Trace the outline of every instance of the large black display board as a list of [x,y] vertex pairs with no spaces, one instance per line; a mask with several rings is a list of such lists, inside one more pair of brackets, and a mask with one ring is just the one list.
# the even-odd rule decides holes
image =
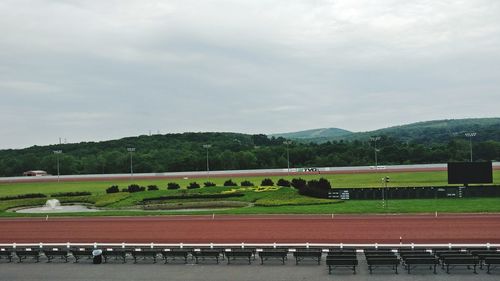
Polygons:
[[493,183],[492,172],[492,162],[449,162],[448,165],[448,184],[463,184],[486,183]]

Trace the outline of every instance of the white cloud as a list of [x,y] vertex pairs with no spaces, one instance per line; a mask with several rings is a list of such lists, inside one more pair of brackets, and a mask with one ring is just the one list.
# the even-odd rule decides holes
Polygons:
[[[428,0],[402,1],[396,0],[288,1],[282,0],[236,1],[223,0],[209,1],[182,0],[172,1],[77,1],[5,0],[0,3],[0,95],[0,124],[9,127],[10,137],[0,139],[0,147],[15,147],[35,144],[28,131],[36,132],[36,143],[44,144],[62,131],[71,140],[96,140],[144,133],[149,130],[167,132],[198,131],[279,132],[317,127],[339,127],[351,130],[365,130],[427,119],[493,116],[499,111],[493,106],[499,103],[500,50],[500,2],[493,0]],[[29,119],[46,120],[45,129],[39,131],[30,125]],[[22,118],[14,118],[9,112],[21,113]]]

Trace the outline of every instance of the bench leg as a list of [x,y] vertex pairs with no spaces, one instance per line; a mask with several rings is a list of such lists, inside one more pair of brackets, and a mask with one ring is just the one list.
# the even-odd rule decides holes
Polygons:
[[354,265],[353,268],[353,274],[356,274],[356,265]]
[[490,264],[488,264],[487,267],[487,274],[490,274]]
[[477,270],[476,269],[477,265],[475,264],[474,263],[473,270],[474,268],[474,273],[477,274]]
[[328,273],[331,274],[331,269],[332,271],[331,265],[328,265]]
[[436,264],[434,264],[434,274],[437,274],[436,269]]
[[372,266],[371,265],[367,266],[369,267],[369,271],[371,275],[372,273]]
[[396,265],[395,268],[395,273],[398,274],[398,265]]
[[447,264],[446,267],[446,273],[449,274],[449,264]]

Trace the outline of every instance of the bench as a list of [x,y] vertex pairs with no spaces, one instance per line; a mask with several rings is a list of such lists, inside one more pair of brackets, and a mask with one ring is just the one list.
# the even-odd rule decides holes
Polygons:
[[484,259],[484,262],[487,267],[487,273],[490,274],[490,270],[495,268],[499,266],[500,264],[500,257],[488,257]]
[[92,251],[93,253],[93,249],[85,248],[87,249],[74,249],[70,250],[70,251],[72,255],[75,259],[74,263],[78,263],[81,258],[93,259]]
[[370,273],[371,275],[373,270],[374,269],[378,267],[385,267],[390,266],[394,270],[397,275],[398,273],[398,265],[400,264],[400,260],[396,257],[367,257],[367,262]]
[[59,257],[60,259],[64,259],[67,264],[68,260],[69,254],[68,250],[58,249],[59,248],[55,248],[51,249],[43,250],[44,255],[47,257],[47,262],[50,263],[54,258]]
[[8,248],[4,248],[0,249],[0,259],[5,258],[9,260],[9,262],[12,262],[13,254],[13,250]]
[[243,258],[248,259],[248,264],[251,264],[251,260],[252,256],[253,256],[255,260],[255,249],[239,248],[233,248],[228,251],[224,252],[227,258],[227,264],[230,264],[232,258],[232,260],[234,260],[238,258]]
[[122,261],[122,263],[126,263],[126,257],[128,252],[132,252],[132,250],[131,249],[119,248],[105,248],[107,249],[103,249],[103,253],[102,254],[104,259],[104,263],[107,263],[109,258],[110,258],[114,257],[116,261],[119,257]]
[[479,261],[480,269],[482,269],[486,258],[500,258],[500,252],[496,252],[494,253],[480,253],[475,255],[473,255],[477,257]]
[[318,266],[320,264],[322,255],[322,249],[315,249],[301,248],[297,248],[293,254],[294,257],[296,261],[296,265],[298,265],[300,261],[301,261],[308,258],[312,259],[317,262]]
[[195,258],[195,263],[197,264],[199,263],[199,259],[205,260],[205,258],[211,258],[215,259],[217,264],[219,264],[219,259],[221,256],[223,252],[222,250],[218,249],[200,249],[199,251],[195,251],[194,250],[193,255]]
[[17,250],[16,248],[15,253],[18,258],[18,262],[20,263],[30,257],[31,258],[33,258],[38,263],[41,255],[41,250],[37,249],[33,249],[27,248],[25,249]]
[[161,252],[161,250],[148,248],[149,249],[136,249],[130,252],[134,260],[134,263],[137,263],[137,260],[141,258],[144,260],[148,258],[149,258],[153,259],[153,263],[156,263],[158,254],[162,253]]
[[467,268],[470,268],[470,266],[473,266],[473,269],[474,273],[477,273],[476,268],[479,262],[477,258],[472,256],[465,256],[461,257],[447,257],[443,259],[443,263],[446,267],[446,273],[449,273],[450,267],[453,268],[457,266],[467,266]]
[[285,261],[287,257],[288,251],[288,249],[281,249],[275,248],[277,249],[263,249],[260,253],[259,251],[259,256],[261,260],[261,264],[264,264],[264,260],[267,260],[273,258],[282,260],[282,264],[285,264]]
[[431,256],[428,256],[424,257],[409,257],[404,259],[404,263],[407,269],[408,274],[410,274],[410,270],[420,265],[430,265],[432,270],[432,266],[433,268],[433,273],[436,274],[436,267],[439,263],[439,260],[436,258]]
[[182,249],[178,248],[176,249],[167,249],[161,252],[166,264],[168,263],[168,258],[172,258],[172,260],[176,260],[176,258],[180,258],[184,259],[184,263],[188,264],[187,263],[187,261],[189,254],[191,254],[193,250],[191,249]]
[[342,257],[327,257],[326,260],[326,264],[328,267],[329,274],[332,274],[331,273],[334,268],[341,267],[347,267],[352,269],[353,270],[353,274],[356,274],[356,266],[358,265],[358,261],[356,257],[357,256],[346,256]]

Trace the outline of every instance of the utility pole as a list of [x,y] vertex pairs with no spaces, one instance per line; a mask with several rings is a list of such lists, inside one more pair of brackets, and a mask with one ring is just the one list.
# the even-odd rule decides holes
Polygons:
[[57,161],[57,167],[58,183],[60,180],[60,163],[59,156],[62,152],[62,150],[56,150],[52,152],[56,155]]
[[291,142],[293,141],[287,140],[283,142],[286,146],[287,156],[287,173],[289,177],[290,175],[290,166],[289,149],[289,145],[293,143]]
[[474,137],[478,134],[475,132],[469,132],[464,134],[466,135],[464,136],[469,137],[470,153],[470,162],[474,161],[473,160],[472,147],[472,137]]
[[206,159],[207,175],[207,179],[208,183],[210,181],[209,174],[210,169],[209,168],[209,148],[211,148],[211,145],[209,144],[204,144],[203,147],[204,148],[206,149]]
[[128,147],[130,148],[127,148],[127,150],[130,154],[130,168],[131,180],[133,177],[133,155],[132,157],[133,151],[134,153],[136,149],[132,147]]

